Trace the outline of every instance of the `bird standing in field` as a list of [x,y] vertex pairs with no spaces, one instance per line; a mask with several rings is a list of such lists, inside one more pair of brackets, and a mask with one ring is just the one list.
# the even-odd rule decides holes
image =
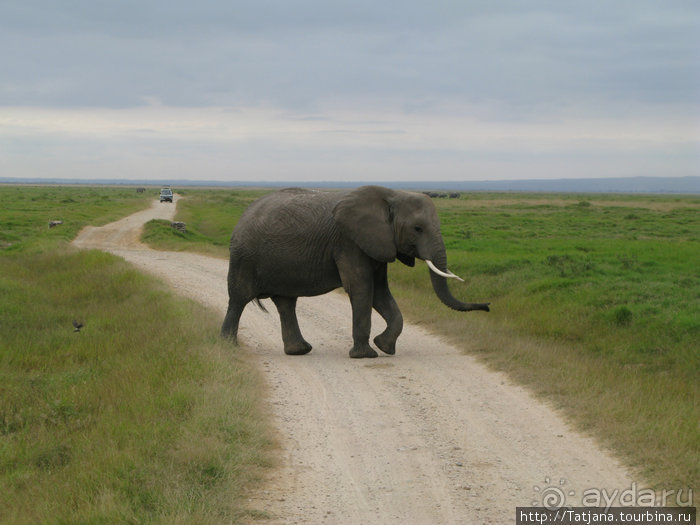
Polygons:
[[83,323],[75,320],[73,320],[72,325],[73,323],[74,331],[75,332],[80,332],[80,329],[84,326]]

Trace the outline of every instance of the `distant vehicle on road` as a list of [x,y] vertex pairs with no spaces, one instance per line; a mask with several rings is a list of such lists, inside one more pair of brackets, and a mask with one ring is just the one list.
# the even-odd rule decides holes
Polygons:
[[171,189],[169,188],[162,188],[160,192],[160,202],[173,202],[173,194]]

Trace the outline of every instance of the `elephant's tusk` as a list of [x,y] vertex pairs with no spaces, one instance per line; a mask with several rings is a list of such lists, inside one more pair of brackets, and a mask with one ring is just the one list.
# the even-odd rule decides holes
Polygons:
[[427,259],[425,261],[428,266],[430,270],[439,275],[446,278],[454,278],[464,283],[464,280],[450,271],[444,272],[440,270],[433,264],[431,260]]

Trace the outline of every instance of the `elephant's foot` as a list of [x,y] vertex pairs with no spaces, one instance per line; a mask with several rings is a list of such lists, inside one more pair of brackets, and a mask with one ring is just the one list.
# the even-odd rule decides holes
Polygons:
[[232,334],[231,332],[227,332],[222,330],[221,333],[221,338],[228,342],[232,343],[233,345],[238,346],[238,341],[237,334]]
[[378,357],[377,352],[370,347],[369,344],[365,344],[361,345],[356,345],[350,350],[349,354],[351,358],[374,358]]
[[290,355],[304,355],[308,353],[312,350],[312,346],[304,340],[293,344],[285,345],[284,350],[285,354]]
[[380,334],[374,338],[374,342],[377,347],[385,353],[390,355],[394,355],[396,350],[396,338],[386,334],[386,332]]

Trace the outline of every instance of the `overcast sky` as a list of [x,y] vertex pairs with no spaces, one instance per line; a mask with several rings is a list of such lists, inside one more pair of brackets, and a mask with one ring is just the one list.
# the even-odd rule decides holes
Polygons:
[[2,0],[0,8],[0,177],[148,178],[218,180],[493,180],[497,179],[700,175],[700,3],[696,0],[569,1],[563,0],[406,0],[388,3],[374,0]]

